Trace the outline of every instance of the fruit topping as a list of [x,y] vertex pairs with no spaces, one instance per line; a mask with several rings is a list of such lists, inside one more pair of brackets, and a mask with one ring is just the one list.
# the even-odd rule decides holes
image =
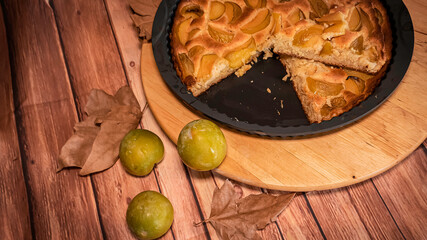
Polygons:
[[266,0],[244,0],[245,3],[248,7],[253,9],[262,8],[266,6]]
[[276,34],[277,33],[281,30],[282,26],[282,18],[281,14],[277,13],[274,13],[272,14],[274,22],[274,26],[272,30],[272,34]]
[[343,84],[339,83],[334,83],[326,82],[309,77],[307,77],[306,82],[307,80],[307,85],[310,91],[320,96],[325,97],[330,96],[334,96],[339,94],[343,88]]
[[240,7],[240,6],[233,2],[225,2],[225,14],[227,17],[229,22],[227,23],[231,24],[235,23],[240,17],[242,14],[242,10]]
[[194,65],[193,63],[185,53],[182,53],[178,55],[179,61],[181,63],[182,69],[182,73],[184,80],[187,76],[192,75],[193,75],[194,71]]
[[327,41],[326,41],[320,53],[321,56],[331,55],[332,53],[332,48],[333,50],[331,42]]
[[358,37],[354,40],[353,41],[350,45],[350,48],[354,50],[356,54],[361,55],[363,52],[363,37],[362,35]]
[[209,19],[212,20],[214,20],[218,19],[224,14],[225,10],[225,5],[223,3],[216,1],[212,1],[211,4],[209,15]]
[[200,31],[200,30],[201,29],[197,28],[192,30],[188,33],[188,41],[194,38]]
[[322,17],[316,19],[317,22],[331,24],[342,22],[344,18],[344,15],[340,12],[338,11],[336,12],[322,16]]
[[253,34],[260,31],[264,29],[269,25],[271,17],[271,14],[269,10],[268,9],[264,9],[260,11],[259,11],[257,15],[249,22],[244,25],[241,29],[242,32],[249,34]]
[[193,47],[189,50],[188,55],[191,58],[197,55],[202,54],[205,49],[203,46],[197,45]]
[[351,76],[349,76],[346,81],[345,84],[345,90],[349,91],[356,95],[359,95],[364,91],[365,87],[365,81],[357,77]]
[[329,13],[329,8],[326,3],[322,0],[309,0],[310,4],[311,7],[315,14],[316,18],[321,17]]
[[227,43],[231,42],[234,37],[234,35],[233,33],[224,31],[213,27],[209,25],[208,28],[209,35],[215,40],[221,43]]
[[193,19],[192,18],[188,18],[179,24],[177,32],[178,38],[181,44],[185,45],[188,40],[188,36],[189,36],[188,30]]
[[287,18],[290,24],[291,23],[293,25],[302,20],[305,19],[305,15],[304,14],[301,10],[301,9],[298,8],[296,9],[290,14],[289,14]]
[[301,30],[294,35],[293,44],[294,46],[305,47],[312,47],[320,41],[322,41],[321,35],[323,32],[323,26],[319,25],[316,24],[308,28]]
[[357,7],[353,7],[350,12],[348,22],[349,30],[352,31],[360,31],[361,27],[362,27],[362,23],[360,15],[360,13]]
[[215,54],[206,54],[208,55],[204,55],[201,59],[200,65],[197,76],[198,78],[202,78],[209,77],[215,63],[218,59],[219,57]]
[[247,62],[250,58],[255,50],[256,50],[256,46],[254,38],[250,38],[249,40],[235,50],[232,51],[226,54],[225,57],[229,62],[229,66],[232,68],[238,68],[242,66],[247,63]]

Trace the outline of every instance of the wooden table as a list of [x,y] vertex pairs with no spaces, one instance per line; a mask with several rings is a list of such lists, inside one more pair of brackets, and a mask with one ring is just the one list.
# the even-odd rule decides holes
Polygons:
[[[77,0],[73,1],[47,0],[2,0],[0,15],[0,159],[0,239],[133,239],[125,223],[126,208],[132,197],[144,190],[160,191],[170,199],[175,209],[175,217],[172,229],[162,238],[167,239],[217,239],[214,229],[209,225],[194,227],[192,222],[199,222],[209,215],[213,190],[224,182],[224,178],[213,172],[196,172],[188,169],[181,163],[174,145],[165,137],[149,110],[145,112],[141,125],[155,132],[162,137],[166,150],[166,157],[149,176],[138,178],[128,175],[119,164],[104,172],[86,177],[79,177],[77,168],[56,173],[58,152],[72,132],[74,124],[84,117],[83,110],[91,88],[100,88],[113,94],[121,85],[129,84],[142,99],[141,105],[145,105],[140,83],[140,43],[129,16],[130,9],[124,0]],[[272,224],[259,233],[266,239],[320,238],[337,239],[365,239],[369,238],[386,239],[427,239],[427,141],[396,167],[381,175],[359,184],[339,189],[299,194],[279,217],[276,224]],[[410,70],[427,69],[427,2],[423,0],[405,0],[415,25],[415,52],[419,57],[414,58]],[[245,194],[265,192],[266,190],[240,184]]]

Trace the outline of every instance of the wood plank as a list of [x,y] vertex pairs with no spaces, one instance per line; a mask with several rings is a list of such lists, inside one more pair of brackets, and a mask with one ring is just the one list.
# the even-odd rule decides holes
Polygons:
[[[71,2],[53,1],[56,16],[60,29],[60,34],[63,41],[64,50],[70,72],[73,87],[81,108],[85,104],[90,88],[100,88],[108,92],[113,93],[121,86],[134,81],[132,73],[127,75],[123,68],[127,68],[131,65],[121,63],[139,62],[139,59],[132,59],[136,55],[129,55],[129,52],[138,52],[139,49],[126,48],[121,42],[129,36],[121,24],[126,22],[116,20],[115,14],[123,14],[117,18],[125,18],[130,21],[127,8],[125,16],[121,11],[111,10],[109,20],[106,8],[117,6],[123,7],[124,2],[104,5],[104,1],[77,1]],[[151,115],[146,111],[143,118],[143,126],[157,133],[162,139],[167,150],[164,160],[159,164],[151,174],[143,178],[137,178],[125,173],[120,164],[116,164],[112,169],[93,176],[95,188],[97,193],[102,222],[107,236],[113,239],[123,239],[130,238],[124,219],[128,201],[140,191],[151,189],[162,192],[172,202],[175,212],[175,219],[172,228],[164,238],[169,239],[175,237],[179,239],[184,238],[206,238],[204,230],[194,228],[193,222],[201,218],[189,182],[186,177],[185,169],[179,159],[175,159],[168,145],[168,139],[146,120]],[[110,21],[115,27],[111,30]],[[108,186],[120,186],[113,189]],[[128,29],[133,34],[133,28]],[[135,35],[134,41],[138,41]],[[143,101],[139,101],[143,107]]]
[[[384,174],[372,179],[383,200],[403,234],[408,239],[427,239],[427,214],[427,183],[426,179],[427,173],[427,151],[421,146],[401,163]],[[425,77],[427,74],[427,52],[427,19],[426,15],[427,9],[427,2],[423,0],[404,1],[410,12],[415,30],[415,39],[414,56],[408,73],[416,79],[413,84],[417,85],[422,82],[425,82]],[[422,101],[422,99],[409,97],[396,99],[395,104],[403,105],[404,102],[411,101]],[[412,109],[413,112],[423,112],[422,108],[426,108],[425,104],[417,109]],[[420,87],[417,89],[425,95],[426,88]],[[423,115],[423,121],[426,122],[426,115]],[[423,141],[426,147],[427,139]],[[397,91],[404,91],[405,89],[399,89]]]
[[[113,95],[120,87],[127,84],[120,59],[107,15],[102,1],[52,1],[54,12],[63,46],[64,53],[69,71],[71,85],[73,88],[75,101],[76,101],[80,119],[84,119],[83,110],[90,92],[94,88],[99,88]],[[105,237],[112,239],[134,239],[127,226],[125,219],[127,207],[133,197],[145,190],[152,190],[159,191],[154,173],[142,178],[136,178],[126,173],[120,164],[115,164],[111,169],[92,176]],[[164,239],[173,239],[173,233],[169,232]],[[76,173],[74,177],[79,178]]]
[[0,76],[2,76],[2,81],[0,81],[0,130],[0,161],[3,165],[0,169],[0,204],[0,231],[4,239],[31,239],[30,211],[29,211],[28,200],[22,166],[22,162],[21,158],[14,112],[12,82],[9,58],[9,54],[2,8],[0,7],[0,52],[2,55],[0,58]]
[[316,222],[316,220],[308,205],[304,194],[297,194],[290,204],[278,218],[277,224],[280,228],[282,233],[286,239],[322,239],[322,229],[320,229]]
[[427,174],[427,151],[422,147],[420,147],[404,161],[397,166],[386,173],[372,179],[378,191],[381,195],[383,200],[403,234],[408,239],[427,239],[427,182],[426,178]]
[[366,181],[361,183],[344,188],[319,192],[313,192],[307,193],[307,197],[319,223],[322,228],[327,239],[404,239],[393,219],[373,185],[371,181]]
[[60,148],[71,134],[73,126],[77,118],[72,95],[70,89],[64,61],[51,8],[45,1],[23,1],[5,0],[3,4],[11,55],[12,76],[13,76],[17,124],[25,176],[27,181],[34,236],[37,239],[60,239],[66,237],[72,239],[101,239],[102,235],[94,195],[89,178],[76,178],[76,171],[72,170],[56,174],[57,158]]

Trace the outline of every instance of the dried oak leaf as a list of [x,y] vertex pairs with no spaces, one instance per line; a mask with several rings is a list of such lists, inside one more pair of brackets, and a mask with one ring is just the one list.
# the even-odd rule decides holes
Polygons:
[[289,193],[277,196],[266,194],[250,195],[244,198],[240,198],[240,194],[235,191],[232,184],[229,180],[226,180],[223,186],[219,189],[215,189],[213,196],[211,212],[210,217],[205,221],[212,224],[220,238],[225,240],[240,239],[262,239],[255,231],[265,228],[271,222],[276,220],[277,216],[282,212],[294,197],[296,193]]
[[142,39],[150,40],[151,38],[152,27],[154,19],[155,14],[162,0],[129,0],[129,4],[131,8],[135,13],[130,15],[135,25],[139,30],[139,37],[144,38]]
[[79,174],[85,175],[105,170],[114,165],[118,158],[120,142],[129,131],[137,127],[142,115],[139,105],[131,89],[127,86],[119,88],[115,96],[107,95],[104,91],[95,89],[91,91],[85,110],[88,117],[83,121],[76,124],[74,128],[75,132],[65,144],[62,148],[59,157],[59,171],[67,167],[78,167],[82,168]]

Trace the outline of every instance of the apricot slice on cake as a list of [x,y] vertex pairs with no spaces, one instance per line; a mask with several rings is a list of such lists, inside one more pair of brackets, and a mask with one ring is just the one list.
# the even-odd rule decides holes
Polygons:
[[319,25],[316,24],[308,28],[301,30],[294,35],[293,44],[294,46],[303,47],[312,47],[320,41],[322,40],[321,35],[323,32],[323,26]]
[[244,0],[245,4],[250,8],[254,9],[261,8],[266,6],[266,0]]
[[188,33],[188,37],[187,41],[188,41],[194,38],[200,31],[200,30],[201,29],[197,28],[192,30]]
[[269,25],[271,17],[271,14],[269,10],[268,9],[264,9],[260,11],[259,11],[257,15],[249,22],[244,25],[241,29],[242,32],[249,34],[253,34],[260,31],[264,29]]
[[244,65],[251,57],[256,49],[255,39],[252,36],[250,39],[236,49],[226,54],[225,57],[229,62],[229,66],[232,68],[238,68]]
[[344,15],[339,11],[336,12],[322,16],[322,17],[316,19],[317,22],[332,24],[342,22],[344,18]]
[[350,48],[354,50],[356,54],[361,55],[363,52],[363,36],[360,36],[358,37],[354,40],[353,41],[350,45]]
[[365,88],[365,84],[364,80],[357,78],[358,77],[349,76],[345,82],[345,90],[351,92],[356,95],[360,95],[364,90]]
[[312,9],[314,12],[315,17],[321,17],[329,13],[329,8],[326,3],[322,0],[308,0]]
[[195,45],[197,46],[194,46],[189,50],[188,55],[190,58],[196,56],[200,54],[202,54],[205,49],[204,47],[200,45]]
[[306,78],[307,85],[310,91],[313,93],[323,97],[332,96],[338,95],[341,91],[343,88],[343,84],[339,83],[334,83],[326,82],[309,77]]
[[362,27],[362,23],[359,11],[357,7],[353,7],[350,12],[348,22],[349,30],[352,31],[360,31],[361,27]]
[[239,5],[233,2],[225,2],[225,14],[227,17],[229,22],[227,23],[231,24],[235,23],[240,17],[242,14],[242,10]]
[[344,17],[343,13],[338,11],[330,14],[325,15],[322,17],[316,19],[317,22],[327,24],[328,26],[324,31],[324,37],[328,39],[335,37],[340,36],[345,34],[346,26],[344,22]]
[[305,19],[305,16],[301,9],[297,8],[298,9],[295,9],[292,13],[288,15],[287,19],[289,23],[293,24],[293,25],[302,20]]
[[209,35],[215,40],[221,43],[227,43],[231,42],[234,37],[234,34],[229,32],[224,31],[217,28],[215,28],[209,25],[208,28]]
[[320,53],[321,56],[325,56],[330,55],[332,54],[332,50],[333,48],[331,42],[327,41],[323,46],[323,47]]
[[272,13],[273,18],[274,22],[274,26],[272,30],[272,34],[276,34],[277,33],[281,30],[282,26],[282,17],[280,13]]
[[185,53],[182,53],[178,55],[179,61],[181,63],[182,69],[182,73],[184,78],[190,75],[193,75],[194,69],[194,65],[193,63]]
[[224,14],[225,10],[225,5],[223,3],[216,1],[212,1],[211,4],[210,8],[209,17],[210,20],[214,20],[218,19]]
[[188,40],[189,33],[188,30],[193,19],[192,18],[188,18],[179,24],[177,32],[178,38],[181,44],[185,45]]
[[215,63],[219,58],[216,54],[206,54],[208,55],[203,55],[201,59],[200,65],[197,76],[198,78],[202,78],[209,77]]

